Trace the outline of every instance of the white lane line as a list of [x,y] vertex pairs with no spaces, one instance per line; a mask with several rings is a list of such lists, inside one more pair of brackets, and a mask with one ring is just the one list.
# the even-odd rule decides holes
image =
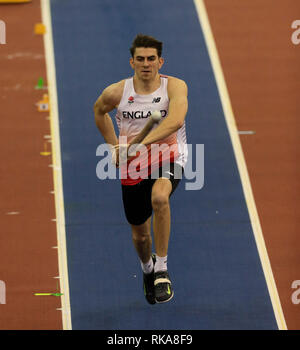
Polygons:
[[238,131],[238,134],[243,135],[251,135],[255,134],[255,131],[250,130],[248,131]]
[[54,182],[56,217],[58,252],[58,260],[60,280],[60,291],[63,295],[61,296],[62,312],[63,330],[72,330],[69,290],[66,239],[64,206],[62,172],[61,161],[60,143],[59,120],[57,96],[56,75],[52,29],[50,2],[50,0],[41,0],[42,20],[46,28],[46,33],[44,36],[44,40],[46,63],[48,87],[50,100],[50,116],[51,138],[53,141],[51,145],[52,149],[53,176]]
[[245,198],[257,247],[263,270],[271,300],[278,327],[281,330],[286,330],[287,328],[281,304],[265,244],[258,214],[253,194],[246,164],[241,145],[231,104],[225,80],[221,66],[216,46],[210,25],[206,9],[203,0],[194,0],[201,28],[203,32],[219,92],[222,105],[234,152],[241,180]]

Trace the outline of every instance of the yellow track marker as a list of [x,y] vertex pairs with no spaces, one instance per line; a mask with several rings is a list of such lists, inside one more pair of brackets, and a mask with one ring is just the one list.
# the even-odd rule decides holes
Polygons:
[[3,3],[28,3],[32,1],[30,0],[0,0],[0,4]]
[[41,154],[40,155],[44,156],[48,156],[51,155],[51,152],[47,151],[47,142],[44,142],[44,151],[39,153]]
[[46,33],[46,28],[44,24],[42,23],[36,23],[34,27],[34,32],[35,34],[39,34],[42,35]]
[[60,293],[34,293],[35,296],[61,296],[64,294]]
[[40,112],[48,112],[49,110],[49,98],[48,94],[44,94],[43,97],[43,99],[37,103],[39,113]]

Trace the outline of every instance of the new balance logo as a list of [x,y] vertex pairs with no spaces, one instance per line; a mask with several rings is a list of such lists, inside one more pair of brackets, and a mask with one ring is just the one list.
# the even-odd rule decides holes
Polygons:
[[158,98],[154,98],[152,102],[152,103],[156,103],[160,102],[161,98],[162,97],[156,97]]

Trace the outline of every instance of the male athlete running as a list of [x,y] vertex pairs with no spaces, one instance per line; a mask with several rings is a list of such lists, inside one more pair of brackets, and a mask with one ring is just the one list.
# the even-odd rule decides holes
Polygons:
[[[146,299],[151,304],[166,302],[172,298],[174,293],[167,268],[167,259],[170,230],[170,213],[169,198],[179,183],[187,157],[185,126],[185,118],[188,108],[187,87],[184,81],[174,77],[161,75],[159,71],[165,62],[161,55],[163,43],[150,36],[139,34],[135,39],[130,49],[131,55],[130,64],[134,72],[133,77],[120,81],[109,86],[104,90],[94,105],[95,121],[98,128],[107,143],[115,147],[116,153],[116,165],[119,166],[119,141],[116,135],[112,121],[108,113],[117,108],[116,119],[119,130],[119,138],[127,136],[127,146],[129,150],[130,143],[146,124],[152,112],[157,110],[161,112],[162,120],[142,141],[141,145],[147,146],[146,151],[137,152],[136,157],[130,157],[125,164],[120,164],[122,174],[127,176],[121,177],[122,195],[126,217],[131,227],[133,243],[140,259],[143,272],[143,286]],[[152,254],[151,220],[153,212],[153,232],[156,254]],[[153,150],[153,144],[160,148],[159,156]],[[130,167],[136,159],[140,160],[134,167]],[[135,177],[136,172],[141,175]]]

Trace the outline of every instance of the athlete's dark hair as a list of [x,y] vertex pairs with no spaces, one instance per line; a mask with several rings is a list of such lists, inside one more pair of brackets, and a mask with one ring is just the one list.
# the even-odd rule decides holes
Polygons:
[[139,47],[152,48],[156,48],[157,50],[158,57],[161,57],[163,43],[154,38],[154,37],[142,34],[138,34],[135,38],[130,49],[130,50],[132,57],[134,57],[135,49]]

